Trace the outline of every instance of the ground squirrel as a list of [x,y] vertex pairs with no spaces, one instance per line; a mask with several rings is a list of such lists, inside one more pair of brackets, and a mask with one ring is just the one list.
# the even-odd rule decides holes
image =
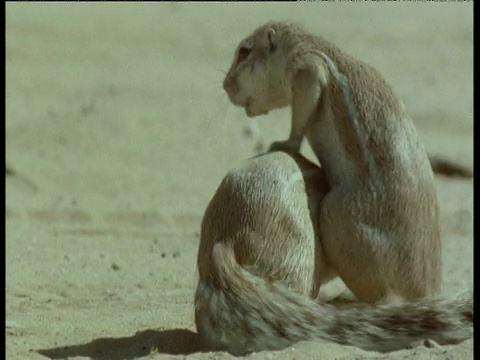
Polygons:
[[336,273],[325,254],[320,236],[319,217],[323,199],[329,190],[325,176],[321,169],[298,154],[290,155],[283,152],[273,152],[253,158],[228,172],[213,196],[204,214],[197,260],[199,280],[195,296],[195,319],[197,330],[208,349],[224,350],[236,355],[243,355],[254,351],[282,349],[298,341],[316,338],[378,351],[395,350],[427,338],[442,344],[459,342],[473,335],[473,301],[471,297],[449,301],[431,300],[419,300],[398,306],[357,304],[338,309],[332,305],[314,301],[321,285],[336,277]]
[[234,61],[224,80],[224,88],[233,103],[244,107],[249,117],[265,114],[273,109],[291,106],[292,118],[291,131],[288,140],[274,142],[270,148],[298,152],[305,136],[325,172],[330,189],[323,202],[319,217],[323,245],[327,257],[341,278],[358,299],[369,303],[411,300],[438,294],[441,289],[441,247],[438,208],[433,174],[425,148],[419,139],[413,123],[405,113],[403,104],[379,72],[372,67],[353,58],[323,38],[309,33],[298,26],[282,22],[270,22],[257,29],[238,45]]

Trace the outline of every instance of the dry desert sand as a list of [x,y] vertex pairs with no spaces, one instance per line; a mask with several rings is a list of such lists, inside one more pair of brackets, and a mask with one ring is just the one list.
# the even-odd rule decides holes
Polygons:
[[[6,354],[8,359],[82,358],[101,359],[168,358],[177,355],[188,358],[216,359],[231,358],[230,354],[200,352],[193,321],[193,295],[196,283],[195,265],[200,223],[204,209],[226,171],[265,148],[272,141],[286,137],[289,125],[289,110],[280,110],[252,120],[229,102],[221,87],[223,75],[230,65],[237,42],[259,24],[272,19],[293,20],[339,44],[343,49],[380,69],[402,97],[429,151],[473,168],[473,2],[376,4],[303,2],[294,4],[204,3],[83,3],[51,4],[19,2],[6,4],[6,126],[7,136],[6,229]],[[442,225],[445,297],[473,287],[473,181],[437,176]],[[279,352],[262,352],[248,356],[252,359],[473,359],[473,339],[454,346],[420,346],[386,354],[376,353],[319,341],[305,342]],[[304,153],[312,158],[307,146]]]

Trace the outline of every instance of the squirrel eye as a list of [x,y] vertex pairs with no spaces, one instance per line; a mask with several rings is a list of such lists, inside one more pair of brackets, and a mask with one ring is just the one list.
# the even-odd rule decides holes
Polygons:
[[238,52],[237,62],[240,63],[242,62],[247,58],[251,51],[252,50],[245,47],[241,47]]

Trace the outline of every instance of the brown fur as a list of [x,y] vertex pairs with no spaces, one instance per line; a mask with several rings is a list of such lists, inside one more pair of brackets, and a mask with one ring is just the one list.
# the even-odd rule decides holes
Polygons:
[[433,176],[426,151],[419,139],[413,123],[405,113],[403,104],[381,74],[372,67],[350,56],[328,41],[291,24],[279,22],[270,22],[260,27],[250,36],[241,42],[237,53],[247,54],[233,63],[225,79],[224,87],[232,102],[245,108],[248,116],[257,116],[274,109],[290,105],[292,110],[292,127],[288,140],[273,143],[270,149],[282,149],[298,152],[305,136],[324,169],[326,178],[331,190],[326,196],[319,215],[323,245],[327,256],[338,274],[357,298],[368,303],[387,302],[391,299],[412,300],[437,295],[441,290],[441,247],[438,208]]
[[455,301],[419,300],[398,306],[374,306],[358,303],[343,309],[314,301],[321,285],[336,277],[322,246],[318,216],[324,198],[329,190],[325,176],[321,169],[299,155],[288,155],[282,152],[273,152],[249,160],[226,175],[206,209],[202,222],[200,242],[197,261],[199,278],[195,298],[195,320],[198,332],[209,349],[225,350],[238,356],[256,351],[282,349],[298,341],[316,338],[377,351],[388,351],[406,347],[415,342],[428,338],[442,344],[460,342],[473,334],[473,301],[471,297]]

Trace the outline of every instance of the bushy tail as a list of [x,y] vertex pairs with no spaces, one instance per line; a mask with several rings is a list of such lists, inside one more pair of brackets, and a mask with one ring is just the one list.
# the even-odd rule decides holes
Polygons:
[[300,341],[318,338],[342,344],[357,346],[366,350],[390,351],[407,347],[413,342],[428,338],[440,344],[459,342],[473,336],[473,299],[450,301],[424,300],[413,302],[399,306],[374,306],[359,304],[340,311],[331,305],[317,303],[307,297],[298,294],[278,283],[270,283],[250,273],[237,264],[232,247],[222,243],[216,243],[213,249],[212,259],[216,274],[209,279],[202,279],[198,284],[195,300],[195,315],[198,332],[209,347],[239,355],[257,351],[282,349]]

